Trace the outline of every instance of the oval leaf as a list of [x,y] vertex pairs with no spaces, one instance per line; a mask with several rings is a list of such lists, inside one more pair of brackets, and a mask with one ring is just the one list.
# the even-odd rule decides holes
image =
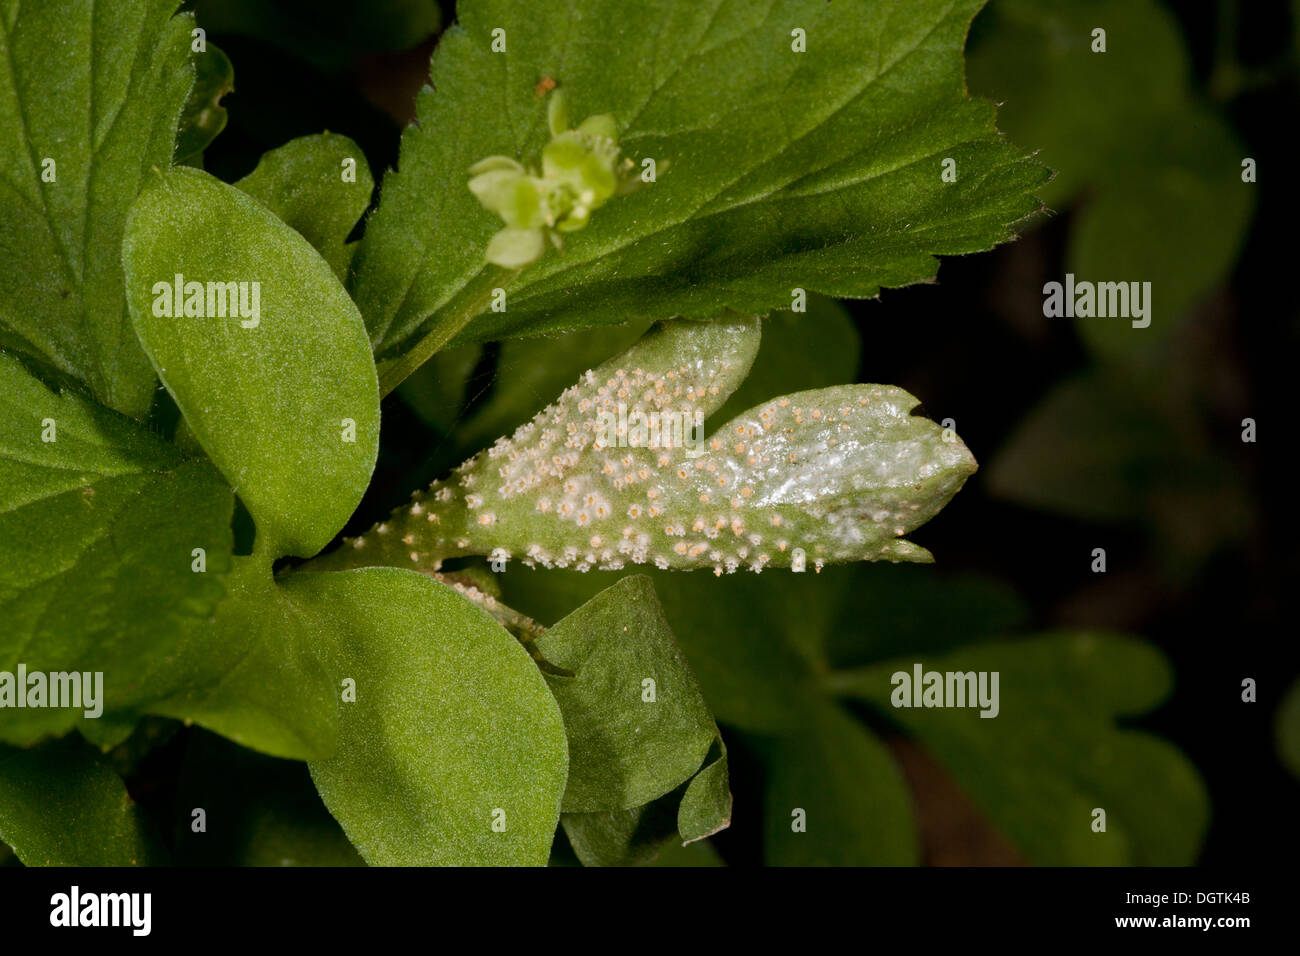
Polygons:
[[303,238],[252,197],[196,169],[178,168],[157,174],[142,192],[129,217],[123,249],[130,312],[139,338],[200,443],[240,495],[257,524],[260,550],[308,557],[322,548],[350,515],[367,484],[378,451],[378,383],[360,315],[325,260]]
[[319,793],[364,858],[375,865],[545,865],[554,836],[567,774],[568,758],[561,713],[542,676],[525,649],[484,612],[446,586],[410,571],[384,567],[338,573],[290,575],[283,589],[299,606],[315,606],[333,634],[336,687],[355,681],[355,700],[342,702],[336,755],[309,765]]

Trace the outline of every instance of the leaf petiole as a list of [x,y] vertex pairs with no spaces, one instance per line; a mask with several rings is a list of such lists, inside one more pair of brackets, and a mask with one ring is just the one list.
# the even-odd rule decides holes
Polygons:
[[412,348],[390,362],[380,362],[378,367],[380,396],[385,397],[425,362],[444,347],[475,318],[487,309],[497,289],[506,289],[522,270],[488,266],[467,283],[435,321],[427,334]]

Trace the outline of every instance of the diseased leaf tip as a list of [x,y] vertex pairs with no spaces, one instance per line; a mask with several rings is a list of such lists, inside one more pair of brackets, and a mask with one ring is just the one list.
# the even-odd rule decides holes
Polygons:
[[[391,519],[402,531],[402,555],[419,565],[467,554],[518,557],[526,566],[618,570],[630,563],[680,569],[710,568],[717,574],[774,567],[818,571],[826,564],[860,560],[931,561],[930,554],[903,537],[938,513],[976,469],[975,459],[951,431],[912,413],[919,401],[899,387],[874,385],[839,386],[778,397],[746,411],[704,437],[703,425],[747,375],[759,342],[759,319],[735,316],[709,323],[678,321],[660,323],[626,352],[584,375],[530,422],[468,461]],[[386,525],[367,542],[384,551]]]

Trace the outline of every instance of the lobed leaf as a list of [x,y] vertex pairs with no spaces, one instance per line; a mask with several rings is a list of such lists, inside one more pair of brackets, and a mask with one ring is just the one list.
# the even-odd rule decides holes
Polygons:
[[[229,488],[209,463],[186,459],[142,426],[97,404],[72,387],[45,384],[15,358],[0,351],[0,620],[0,671],[14,672],[20,662],[31,672],[71,671],[103,673],[103,710],[109,713],[141,705],[167,692],[169,676],[146,677],[152,663],[167,659],[212,612],[226,591],[221,578],[230,566],[232,497]],[[86,708],[3,709],[0,713],[0,740],[28,744],[44,734],[61,733],[80,721]]]
[[796,733],[777,737],[766,743],[766,791],[764,797],[764,861],[771,866],[833,865],[846,866],[876,865],[895,866],[915,865],[919,859],[919,844],[909,791],[900,771],[885,746],[874,735],[835,706],[822,701],[808,710],[808,723]]
[[[134,3],[85,3],[78,0],[0,1],[0,57],[9,67],[0,73],[0,256],[8,265],[0,274],[0,345],[32,354],[82,382],[104,404],[131,417],[143,418],[153,400],[157,380],[128,320],[124,299],[120,243],[130,205],[151,170],[171,163],[180,115],[195,75],[188,56],[192,17],[175,15],[175,0],[144,0]],[[52,53],[51,38],[58,38],[57,55]]]
[[[1090,633],[1063,633],[1026,640],[967,648],[942,656],[918,655],[835,675],[831,684],[842,692],[862,697],[915,735],[952,772],[980,806],[1033,862],[1042,865],[1187,865],[1195,859],[1208,822],[1208,802],[1203,783],[1184,754],[1148,733],[1118,728],[1118,719],[1148,712],[1168,695],[1172,679],[1167,662],[1154,647],[1129,639]],[[918,661],[926,671],[999,672],[999,714],[990,720],[967,708],[904,708],[891,706],[891,675],[900,670],[910,674]],[[1106,810],[1106,832],[1092,830],[1095,808]]]
[[[966,29],[983,0],[825,3],[801,0],[776,7],[711,0],[661,0],[629,6],[616,0],[569,0],[540,19],[530,7],[505,0],[464,0],[432,59],[432,85],[419,99],[419,123],[405,132],[397,172],[388,175],[379,208],[368,224],[353,289],[380,358],[398,357],[432,329],[441,338],[477,314],[456,342],[479,342],[544,331],[620,323],[632,316],[716,317],[721,306],[750,313],[790,306],[792,287],[858,298],[934,276],[937,255],[979,251],[1011,237],[1008,225],[1032,212],[1045,172],[996,134],[993,107],[964,94],[962,51]],[[508,283],[507,310],[479,313],[478,285],[486,278],[485,251],[500,222],[466,187],[470,167],[494,155],[531,161],[549,141],[548,106],[538,94],[557,84],[573,117],[613,114],[622,151],[639,175],[647,158],[656,161],[656,181],[607,202],[581,231],[565,235],[563,255],[549,254]],[[941,181],[943,159],[957,162],[957,182]],[[795,52],[794,29],[806,33],[807,52]],[[504,31],[505,49],[493,53],[493,31]]]
[[[1143,367],[1166,353],[1191,309],[1229,273],[1241,249],[1254,208],[1256,186],[1242,182],[1242,161],[1248,152],[1223,118],[1202,103],[1191,88],[1192,68],[1177,19],[1166,5],[1150,0],[1000,0],[978,19],[979,37],[971,46],[971,88],[1007,102],[999,121],[1015,140],[1041,148],[1043,161],[1059,172],[1044,197],[1058,209],[1077,200],[1077,221],[1066,251],[1066,269],[1082,281],[1150,281],[1149,327],[1135,329],[1124,318],[1078,318],[1075,323],[1083,342],[1102,360]],[[1093,30],[1105,29],[1106,53],[1093,53]]]

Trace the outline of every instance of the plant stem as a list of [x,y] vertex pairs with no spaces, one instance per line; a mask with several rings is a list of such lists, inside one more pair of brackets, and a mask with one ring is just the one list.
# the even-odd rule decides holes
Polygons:
[[437,317],[427,333],[415,346],[390,363],[381,363],[379,377],[381,398],[387,395],[425,362],[445,346],[476,317],[487,309],[496,290],[506,288],[518,275],[521,270],[509,270],[490,265],[473,278],[451,301],[443,312]]

